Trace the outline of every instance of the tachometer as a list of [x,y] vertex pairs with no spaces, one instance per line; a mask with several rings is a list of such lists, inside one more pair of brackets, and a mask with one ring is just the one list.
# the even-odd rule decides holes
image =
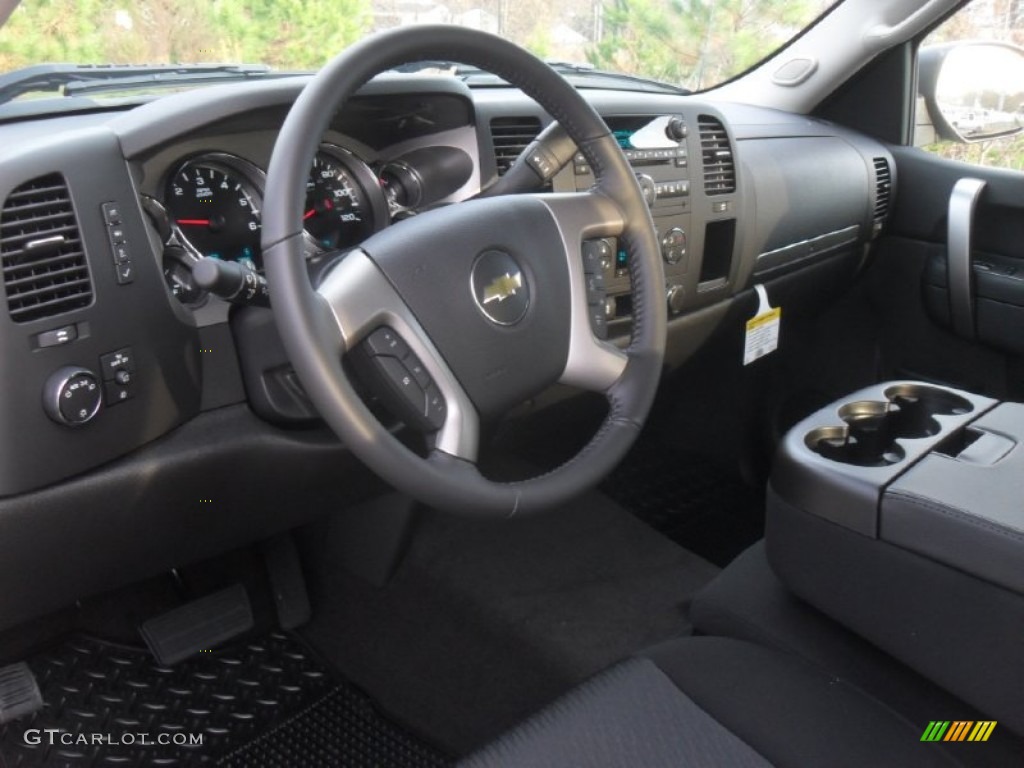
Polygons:
[[328,151],[320,151],[315,157],[306,186],[306,197],[304,211],[304,226],[309,237],[320,251],[331,251],[355,246],[386,223],[387,208],[377,179],[365,164],[346,151],[336,147],[330,147]]
[[257,267],[261,267],[260,250],[260,193],[247,175],[247,164],[238,158],[219,154],[193,158],[178,168],[168,179],[165,200],[172,224],[180,233],[183,239],[201,255],[233,261],[250,261]]

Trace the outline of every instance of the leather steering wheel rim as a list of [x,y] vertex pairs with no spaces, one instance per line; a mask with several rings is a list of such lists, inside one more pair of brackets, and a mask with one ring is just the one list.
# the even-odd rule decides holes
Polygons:
[[[650,410],[661,373],[667,324],[661,259],[651,217],[632,169],[601,118],[567,81],[531,54],[500,37],[455,26],[418,26],[387,31],[364,39],[329,62],[305,87],[284,121],[268,168],[262,227],[263,257],[278,329],[295,370],[322,417],[356,455],[391,485],[434,507],[464,514],[509,516],[551,508],[597,483],[618,463],[635,440]],[[538,221],[550,217],[561,236],[570,288],[571,332],[561,381],[603,392],[609,402],[609,412],[599,431],[575,457],[545,475],[510,483],[489,481],[476,469],[473,427],[477,415],[453,401],[433,449],[425,459],[404,446],[369,412],[350,382],[340,360],[365,336],[366,328],[348,323],[356,297],[345,285],[345,275],[365,274],[384,290],[393,290],[374,270],[383,262],[373,252],[396,247],[398,225],[372,237],[357,254],[343,258],[331,288],[311,286],[303,255],[302,210],[309,167],[333,115],[373,76],[404,63],[434,59],[453,60],[493,72],[537,101],[569,133],[594,170],[597,183],[591,191],[572,195],[527,195],[504,198]],[[617,237],[628,254],[633,297],[633,332],[624,353],[592,336],[587,320],[580,240],[609,235]],[[405,326],[412,335],[425,334],[417,343],[439,383],[458,393],[459,383],[412,314]],[[446,215],[457,222],[499,216],[494,199],[459,203],[449,209],[475,206],[460,219],[457,211]],[[436,215],[439,226],[453,226],[442,209],[409,219],[427,233]],[[397,309],[385,317],[407,316]],[[388,293],[389,302],[405,305]]]

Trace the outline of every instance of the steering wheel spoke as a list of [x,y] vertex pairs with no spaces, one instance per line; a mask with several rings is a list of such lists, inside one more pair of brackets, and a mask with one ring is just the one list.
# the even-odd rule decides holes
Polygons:
[[[340,334],[342,355],[350,353],[375,330],[385,327],[397,334],[413,356],[404,361],[419,360],[429,379],[426,389],[425,409],[432,410],[430,386],[434,386],[443,399],[443,423],[434,436],[434,446],[437,450],[468,461],[476,461],[479,444],[479,420],[474,406],[437,349],[404,301],[384,275],[363,251],[357,249],[349,253],[330,271],[317,289],[317,293],[326,301]],[[423,386],[414,380],[409,386]]]
[[[616,204],[600,193],[592,191],[583,193],[560,195],[537,195],[548,207],[557,222],[567,260],[570,283],[570,338],[566,365],[559,382],[597,392],[606,392],[617,382],[625,369],[627,357],[623,351],[608,342],[598,339],[593,333],[590,320],[591,313],[595,308],[590,305],[586,287],[586,276],[582,252],[583,240],[620,236],[626,227],[623,214]],[[602,306],[597,311],[604,311]]]

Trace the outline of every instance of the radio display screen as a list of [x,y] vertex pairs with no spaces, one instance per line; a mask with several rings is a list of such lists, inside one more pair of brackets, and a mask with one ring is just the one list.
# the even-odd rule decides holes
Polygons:
[[613,116],[606,119],[608,126],[619,145],[624,150],[637,148],[632,142],[632,138],[635,133],[652,121],[653,117],[629,117]]

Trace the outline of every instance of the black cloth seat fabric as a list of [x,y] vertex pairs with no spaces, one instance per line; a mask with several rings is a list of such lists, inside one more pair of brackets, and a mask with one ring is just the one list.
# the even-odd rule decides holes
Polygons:
[[[976,709],[894,659],[792,594],[775,574],[768,561],[763,542],[759,542],[738,557],[695,597],[690,607],[690,619],[701,634],[735,638],[797,656],[827,674],[842,680],[878,699],[923,730],[931,720],[971,721],[1000,719]],[[1024,741],[1001,721],[987,743],[949,746],[962,761],[978,768],[994,768],[1022,764]],[[955,663],[956,655],[950,654],[951,663]],[[979,637],[979,649],[985,646]]]
[[729,638],[694,637],[677,640],[654,649],[642,658],[623,662],[573,690],[461,764],[462,768],[566,768],[577,765],[592,768],[688,768],[692,766],[785,767],[826,766],[831,768],[964,766],[950,746],[980,747],[984,745],[951,745],[920,742],[923,729],[867,694],[794,656]]

